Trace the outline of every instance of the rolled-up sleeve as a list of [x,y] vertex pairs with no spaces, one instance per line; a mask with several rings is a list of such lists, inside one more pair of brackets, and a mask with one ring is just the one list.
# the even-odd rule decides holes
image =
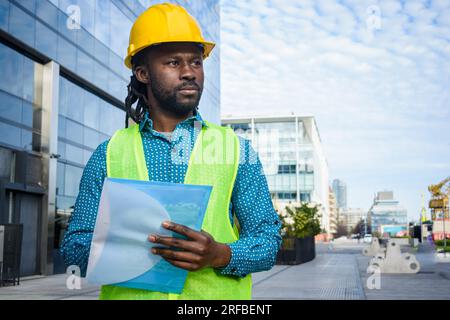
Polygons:
[[239,222],[240,230],[239,239],[233,243],[229,244],[231,251],[231,259],[229,263],[226,267],[219,269],[220,274],[243,277],[248,274],[271,269],[275,263],[277,253],[281,245],[281,238],[280,234],[281,222],[273,206],[266,179],[260,159],[248,140],[239,137],[240,143],[240,162],[231,200],[233,210]]
[[82,277],[86,274],[91,242],[95,225],[100,198],[104,180],[106,176],[106,148],[109,141],[106,141],[99,145],[90,158],[83,172],[79,187],[79,193],[75,203],[74,210],[70,218],[68,227],[61,245],[60,251],[66,265],[75,265],[80,268]]

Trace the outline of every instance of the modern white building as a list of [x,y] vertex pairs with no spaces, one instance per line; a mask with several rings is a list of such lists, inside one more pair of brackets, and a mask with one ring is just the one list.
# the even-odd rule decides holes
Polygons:
[[322,212],[322,227],[330,234],[329,204],[328,165],[323,151],[320,137],[315,118],[311,116],[288,115],[270,117],[266,116],[254,117],[228,117],[222,118],[222,124],[231,126],[238,135],[247,139],[251,140],[253,148],[258,152],[264,171],[275,207],[283,208],[284,204],[291,204],[303,202],[315,202],[321,204]]
[[387,233],[391,236],[393,236],[407,232],[408,228],[407,215],[407,211],[404,207],[400,205],[398,201],[394,199],[393,191],[381,191],[383,192],[378,192],[374,199],[374,202],[372,206],[369,210],[369,224],[371,225],[372,233],[377,232],[381,234]]

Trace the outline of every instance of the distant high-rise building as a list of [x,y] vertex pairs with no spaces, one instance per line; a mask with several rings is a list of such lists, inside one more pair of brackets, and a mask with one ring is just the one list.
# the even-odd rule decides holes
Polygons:
[[335,194],[338,208],[343,209],[347,208],[347,187],[345,183],[342,180],[338,179],[334,179],[332,185],[333,193]]

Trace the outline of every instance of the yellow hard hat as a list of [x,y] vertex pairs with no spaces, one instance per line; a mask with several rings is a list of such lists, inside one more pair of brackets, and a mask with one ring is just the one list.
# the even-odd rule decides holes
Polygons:
[[204,45],[204,58],[208,57],[215,45],[213,42],[205,41],[202,35],[201,30],[197,22],[182,6],[168,3],[164,3],[151,6],[136,19],[131,29],[127,54],[124,62],[128,68],[132,69],[131,60],[134,55],[145,48],[155,44],[175,42],[192,42]]

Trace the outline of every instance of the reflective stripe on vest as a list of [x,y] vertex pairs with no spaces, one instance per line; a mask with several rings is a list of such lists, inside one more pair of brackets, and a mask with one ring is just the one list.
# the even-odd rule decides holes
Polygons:
[[[236,226],[232,227],[229,216],[229,205],[239,162],[239,141],[232,129],[206,122],[207,126],[204,126],[198,135],[191,153],[184,183],[188,184],[207,185],[213,186],[202,226],[202,229],[211,234],[216,241],[223,243],[231,243],[237,240],[239,236]],[[223,275],[213,268],[208,267],[194,272],[189,272],[181,295],[106,285],[101,288],[100,299],[172,299],[189,299],[246,300],[251,299],[252,284],[251,275],[241,278]],[[107,177],[122,178],[140,180],[150,180],[146,164],[141,137],[138,124],[128,128],[117,131],[108,143],[107,152]]]

